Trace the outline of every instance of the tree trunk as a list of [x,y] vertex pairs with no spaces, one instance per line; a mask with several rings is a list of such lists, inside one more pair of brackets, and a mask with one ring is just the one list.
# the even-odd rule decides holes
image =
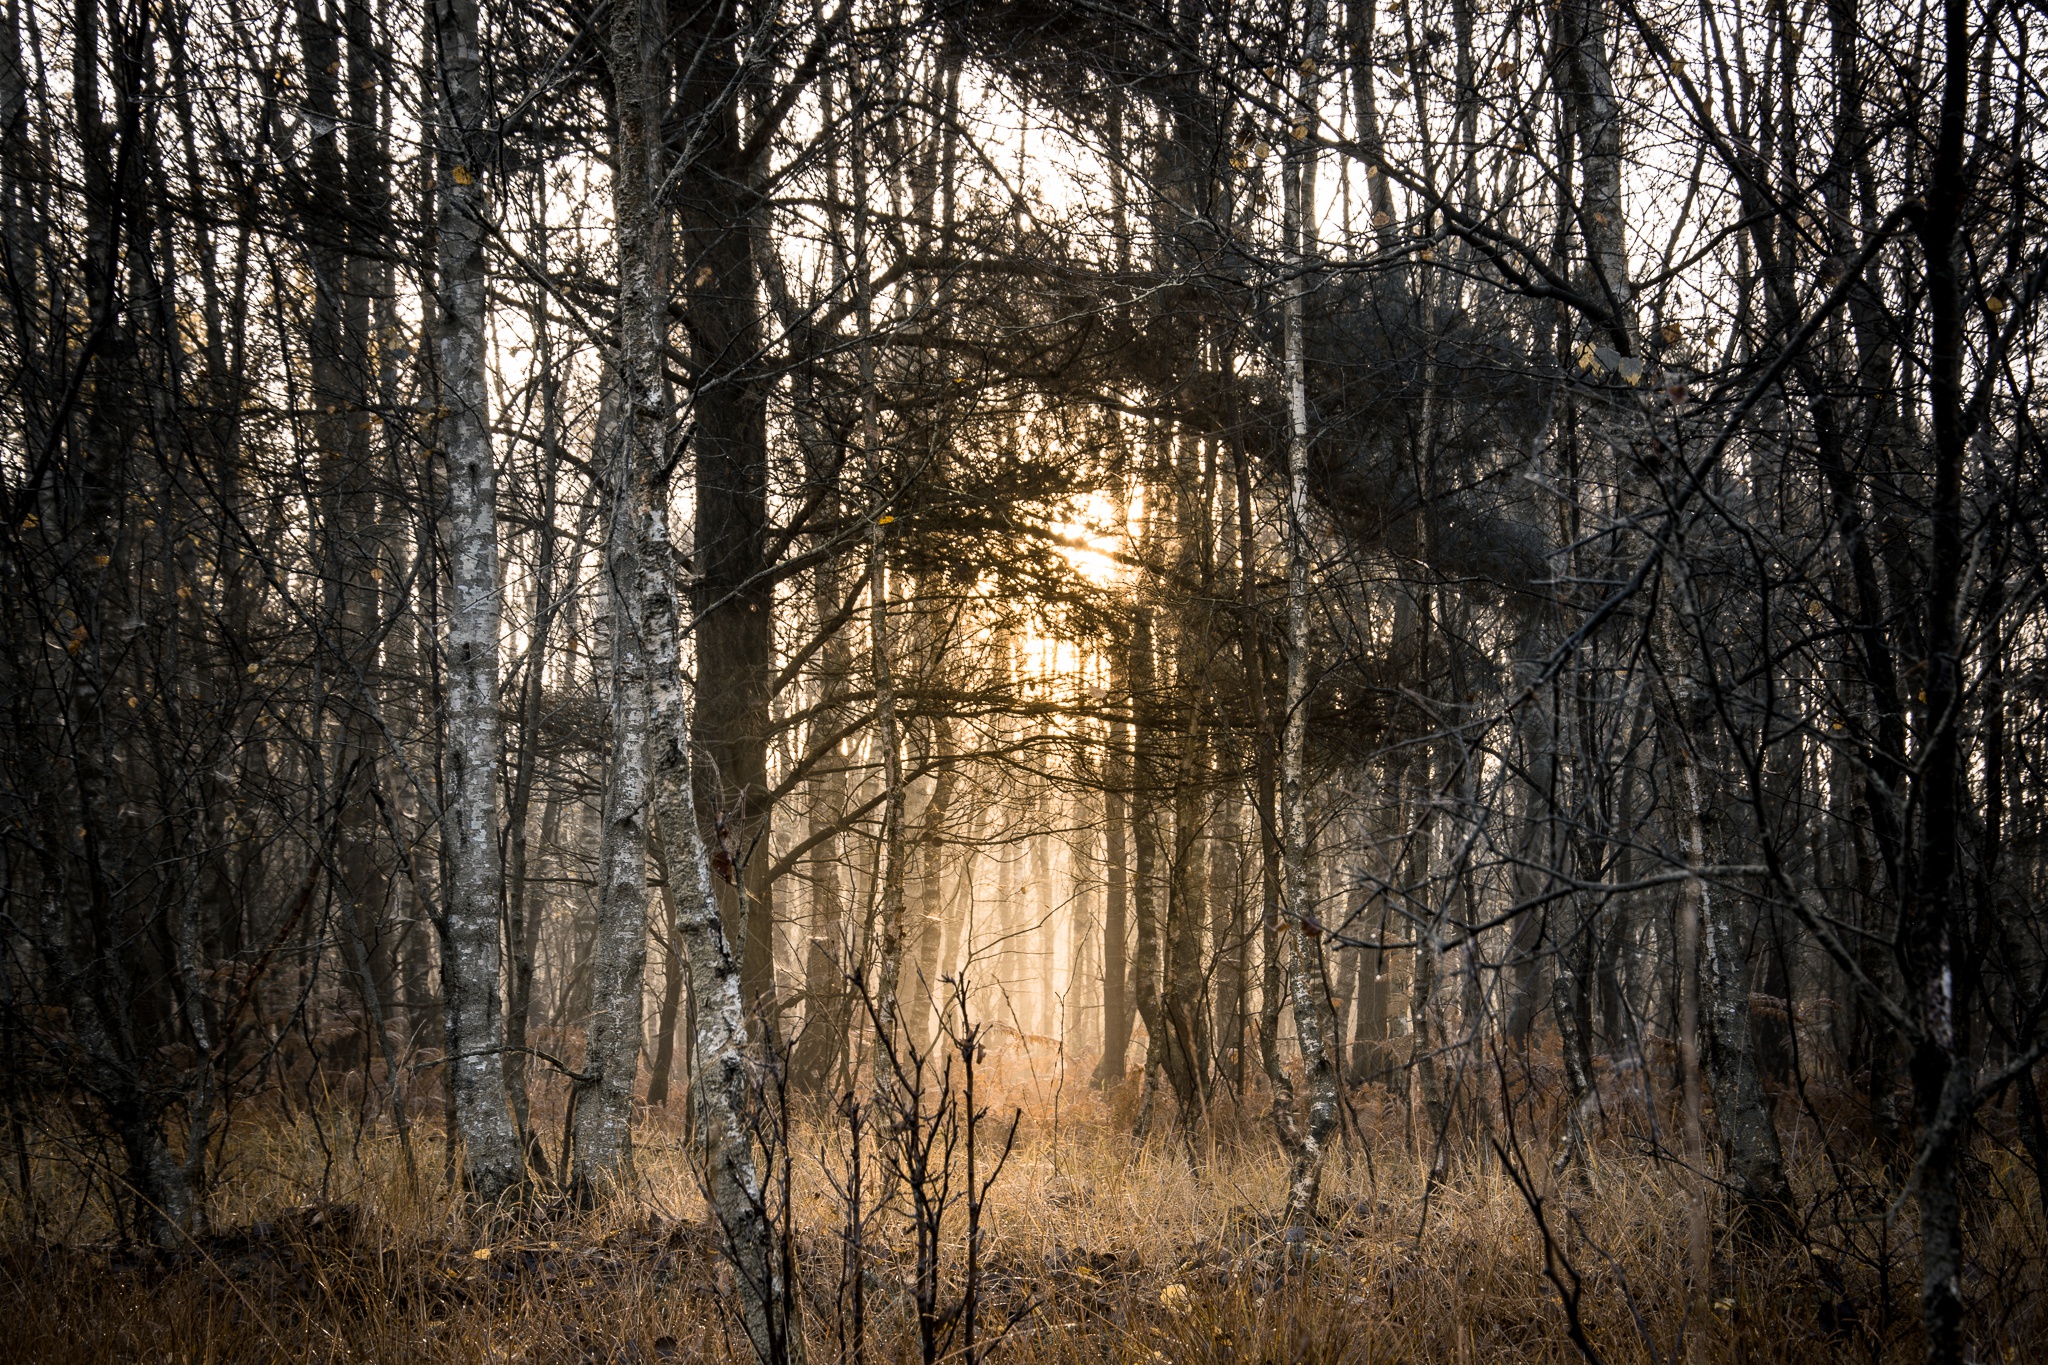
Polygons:
[[[932,791],[921,820],[916,842],[918,861],[919,908],[915,928],[915,970],[909,1004],[902,1009],[907,1039],[920,1056],[930,1045],[933,1005],[939,998],[939,960],[946,910],[944,841],[958,775],[956,767],[946,762],[932,779]],[[951,749],[951,725],[942,716],[934,721],[934,759],[942,759]]]
[[[663,275],[667,221],[658,195],[667,173],[660,119],[666,102],[655,78],[665,15],[649,0],[633,0],[615,20],[609,57],[619,98],[620,150],[613,184],[620,255],[620,378],[628,397],[618,485],[625,502],[610,531],[622,540],[610,554],[622,631],[637,634],[644,670],[648,732],[648,797],[677,906],[673,942],[686,957],[697,1015],[692,1086],[696,1101],[697,1156],[739,1292],[744,1329],[759,1361],[802,1362],[802,1324],[781,1236],[772,1221],[754,1148],[780,1151],[774,1106],[763,1102],[767,1079],[749,1057],[746,1007],[693,797],[692,743],[681,672],[675,561],[667,523],[668,393],[663,361],[668,311]],[[700,689],[714,685],[700,674]]]
[[774,984],[767,761],[772,714],[774,582],[769,570],[767,391],[752,217],[764,207],[746,156],[740,117],[742,18],[734,6],[708,5],[671,9],[676,69],[681,73],[671,118],[681,118],[685,132],[669,134],[692,151],[677,169],[673,189],[681,258],[688,266],[682,298],[693,359],[700,369],[693,394],[695,528],[690,557],[694,574],[697,773],[694,785],[701,838],[711,848],[723,846],[736,881],[717,885],[733,939],[740,944],[749,1018],[769,1019]]
[[1584,975],[1573,966],[1573,957],[1584,958],[1583,929],[1574,939],[1559,946],[1557,967],[1552,982],[1552,1008],[1560,1036],[1560,1053],[1566,1080],[1567,1100],[1558,1150],[1552,1168],[1590,1182],[1590,1153],[1585,1124],[1600,1102],[1592,1074],[1590,1049],[1586,1025],[1587,1012]]
[[1167,877],[1168,905],[1161,1012],[1167,1032],[1165,1061],[1182,1124],[1192,1126],[1206,1109],[1209,1055],[1202,938],[1208,926],[1203,830],[1206,793],[1202,791],[1205,744],[1193,717],[1199,714],[1192,689],[1182,688],[1182,702],[1191,716],[1181,740],[1183,752],[1175,779],[1173,854]]
[[[1132,1028],[1134,1003],[1130,980],[1128,906],[1127,788],[1130,778],[1128,727],[1121,721],[1110,722],[1104,758],[1105,868],[1105,899],[1102,961],[1103,1051],[1095,1072],[1096,1083],[1107,1086],[1122,1081]],[[1113,652],[1110,662],[1111,695],[1120,699],[1128,694],[1128,661],[1121,652]]]
[[1216,1058],[1228,1082],[1241,1096],[1244,1083],[1243,1064],[1246,948],[1248,935],[1246,891],[1244,881],[1242,802],[1226,795],[1210,843],[1208,878],[1215,983],[1212,998],[1212,1029]]
[[[1308,496],[1310,427],[1303,346],[1303,300],[1307,287],[1315,193],[1315,156],[1308,138],[1298,139],[1285,167],[1285,233],[1291,268],[1283,304],[1284,368],[1289,401],[1288,599],[1285,716],[1279,771],[1283,883],[1292,950],[1291,995],[1308,1096],[1307,1122],[1295,1143],[1284,1219],[1289,1228],[1306,1228],[1314,1217],[1328,1138],[1339,1122],[1338,1075],[1326,1035],[1328,1004],[1319,924],[1310,872],[1306,738],[1309,697],[1309,589]],[[1316,59],[1320,56],[1322,21],[1321,3],[1311,4],[1297,118],[1314,133]]]
[[1961,1174],[1973,1098],[1969,1002],[1975,997],[1975,954],[1961,909],[1967,902],[1963,842],[1965,809],[1970,796],[1960,714],[1966,694],[1962,667],[1966,540],[1963,480],[1970,433],[1966,381],[1965,299],[1957,256],[1969,176],[1966,137],[1973,42],[1971,7],[1962,0],[1943,0],[1944,69],[1941,108],[1929,188],[1918,226],[1925,263],[1930,329],[1928,385],[1933,466],[1925,692],[1918,716],[1916,795],[1920,809],[1915,874],[1908,888],[1896,944],[1917,1018],[1910,1065],[1920,1152],[1916,1183],[1922,1251],[1922,1326],[1929,1365],[1950,1365],[1963,1355]]
[[1156,728],[1150,717],[1156,705],[1153,645],[1153,609],[1140,606],[1135,615],[1129,648],[1134,762],[1132,817],[1135,840],[1134,893],[1135,944],[1132,980],[1135,1008],[1147,1031],[1138,1127],[1141,1135],[1148,1127],[1167,1040],[1167,1025],[1161,1014],[1160,872],[1159,787]]
[[[878,975],[875,1001],[877,1022],[885,1042],[894,1043],[898,1016],[898,996],[905,942],[905,797],[896,707],[883,528],[871,518],[869,575],[871,660],[876,696],[876,743],[880,751],[884,789],[877,957]],[[892,1075],[892,1069],[878,1061],[876,1075],[878,1083]],[[871,391],[868,427],[872,432]]]
[[[1745,1214],[1758,1224],[1749,1231],[1770,1237],[1791,1230],[1791,1195],[1769,1101],[1758,1070],[1753,1039],[1747,963],[1729,895],[1718,895],[1706,877],[1696,874],[1694,891],[1702,934],[1702,1062],[1713,1100],[1727,1172]],[[1705,793],[1699,762],[1688,746],[1675,755],[1689,808],[1684,814],[1689,857],[1697,873],[1719,861],[1714,829],[1716,810]]]
[[499,916],[502,876],[496,779],[501,739],[498,668],[500,619],[496,513],[496,477],[486,386],[485,129],[475,0],[433,0],[439,163],[439,367],[447,412],[441,424],[449,482],[447,529],[451,574],[447,637],[446,776],[442,836],[448,875],[440,933],[448,1076],[455,1117],[465,1151],[463,1181],[474,1199],[489,1204],[525,1180],[520,1139],[507,1104],[504,1080]]
[[[610,616],[611,725],[598,854],[598,898],[583,1066],[572,1097],[573,1156],[565,1178],[578,1202],[593,1204],[626,1177],[630,1157],[630,1122],[643,1030],[643,997],[648,907],[648,773],[647,658],[629,606],[641,568],[635,543],[634,454],[616,425],[610,448],[601,451],[609,516],[605,535],[606,593]],[[613,10],[610,59],[614,67],[638,73],[614,84],[619,95],[614,164],[626,168],[648,163],[654,155],[643,139],[659,115],[643,106],[652,96],[642,6],[630,0]],[[628,307],[651,311],[639,293],[643,280],[666,299],[665,220],[635,202],[624,172],[615,184],[615,229],[619,261],[633,264],[632,292],[620,290],[620,337],[646,320],[626,317]],[[669,404],[665,378],[660,372],[627,374],[634,361],[621,354],[612,366],[627,403],[653,407],[653,412],[631,412],[625,422],[665,429]],[[652,239],[635,239],[653,216]],[[665,345],[667,328],[660,325],[653,340]]]
[[773,1155],[781,1151],[776,1115],[765,1088],[775,1083],[751,1058],[738,964],[728,941],[691,793],[690,741],[678,655],[672,552],[665,523],[665,492],[655,471],[663,437],[636,420],[635,442],[639,620],[648,667],[652,804],[668,867],[678,880],[676,939],[689,964],[691,993],[697,1013],[693,1076],[698,1150],[711,1205],[741,1293],[744,1328],[759,1361],[801,1363],[804,1357],[801,1317],[782,1236],[768,1216],[767,1194],[754,1151],[758,1143]]
[[1605,0],[1562,0],[1557,12],[1556,32],[1563,59],[1562,94],[1580,156],[1581,189],[1577,224],[1586,244],[1589,295],[1607,308],[1606,331],[1623,355],[1634,355],[1635,316],[1633,294],[1627,258],[1622,192],[1622,135],[1620,107],[1615,95],[1608,46],[1608,19]]

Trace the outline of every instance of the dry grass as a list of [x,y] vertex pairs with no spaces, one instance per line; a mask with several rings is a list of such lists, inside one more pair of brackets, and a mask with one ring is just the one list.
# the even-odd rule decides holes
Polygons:
[[[422,1188],[412,1188],[389,1133],[320,1142],[309,1122],[246,1126],[214,1203],[214,1230],[169,1255],[118,1247],[92,1217],[56,1228],[82,1195],[54,1164],[39,1175],[45,1235],[31,1239],[13,1186],[0,1213],[5,1357],[13,1361],[741,1361],[747,1354],[731,1323],[732,1295],[674,1124],[656,1114],[640,1132],[637,1188],[600,1213],[557,1211],[481,1224],[464,1214],[441,1178],[439,1146],[422,1146]],[[1259,1125],[1222,1116],[1193,1151],[1176,1136],[1135,1144],[1119,1111],[1073,1091],[1032,1098],[1013,1158],[989,1203],[984,1332],[1008,1327],[995,1358],[1014,1361],[1577,1361],[1559,1291],[1544,1274],[1544,1241],[1528,1204],[1497,1160],[1467,1162],[1457,1178],[1429,1189],[1392,1106],[1366,1106],[1371,1163],[1355,1145],[1333,1160],[1325,1190],[1328,1225],[1306,1243],[1289,1244],[1273,1224],[1285,1170]],[[1907,1359],[1916,1356],[1910,1208],[1887,1228],[1881,1206],[1815,1223],[1814,1251],[1739,1254],[1716,1224],[1711,1187],[1676,1164],[1603,1151],[1594,1191],[1542,1182],[1543,1209],[1588,1338],[1606,1361]],[[1991,1162],[1973,1228],[1972,1336],[1979,1360],[2041,1359],[2044,1229],[2029,1175]],[[838,1357],[844,1295],[839,1230],[845,1213],[825,1175],[843,1162],[844,1133],[813,1123],[802,1128],[794,1188],[815,1361]],[[901,1218],[884,1211],[870,1225],[868,1351],[873,1360],[914,1359]]]

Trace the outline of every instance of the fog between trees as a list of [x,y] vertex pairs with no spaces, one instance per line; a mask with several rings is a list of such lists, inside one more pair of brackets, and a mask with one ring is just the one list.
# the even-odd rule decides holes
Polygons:
[[1743,1256],[1812,1251],[1861,1218],[1911,1246],[1925,1358],[1964,1360],[1987,1209],[2046,1217],[2043,587],[2043,9],[2026,3],[1348,3],[615,0],[586,4],[10,0],[0,35],[1,616],[0,1022],[18,1232],[83,1236],[40,1185],[68,1171],[103,1235],[179,1248],[203,1231],[241,1132],[310,1112],[395,1133],[410,1171],[447,1164],[478,1209],[603,1202],[631,1187],[635,1124],[681,1111],[749,1344],[763,1360],[819,1353],[777,1184],[803,1124],[866,1122],[884,1144],[937,1120],[970,1053],[1044,1101],[1099,1088],[1133,1143],[1229,1131],[1288,1162],[1282,1225],[1313,1230],[1333,1153],[1386,1140],[1356,1107],[1387,1102],[1431,1189],[1504,1169],[1556,1200],[1600,1200],[1603,1151],[1712,1173],[1711,1218]]

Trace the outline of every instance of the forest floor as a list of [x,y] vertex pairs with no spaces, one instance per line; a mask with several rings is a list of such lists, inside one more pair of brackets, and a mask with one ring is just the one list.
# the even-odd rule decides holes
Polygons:
[[[1131,1095],[1034,1097],[986,1209],[978,1337],[998,1361],[1432,1361],[1874,1361],[1918,1358],[1912,1212],[1859,1196],[1840,1164],[1810,1161],[1808,1245],[1775,1251],[1741,1244],[1718,1221],[1715,1187],[1680,1161],[1628,1154],[1618,1132],[1598,1146],[1590,1185],[1552,1176],[1548,1147],[1529,1140],[1511,1169],[1497,1150],[1463,1155],[1435,1182],[1404,1136],[1408,1116],[1374,1086],[1359,1091],[1356,1133],[1329,1161],[1320,1228],[1304,1242],[1278,1228],[1286,1162],[1262,1121],[1219,1113],[1208,1131],[1237,1138],[1130,1137]],[[448,1196],[438,1135],[415,1130],[416,1181],[389,1131],[246,1119],[213,1196],[211,1229],[168,1253],[121,1245],[81,1187],[39,1186],[40,1231],[31,1236],[19,1190],[9,1181],[0,1211],[0,1356],[16,1362],[153,1361],[714,1362],[750,1359],[734,1320],[734,1297],[673,1117],[654,1113],[638,1131],[635,1189],[596,1213],[561,1208],[480,1223]],[[847,1204],[830,1175],[844,1172],[847,1132],[821,1122],[800,1124],[792,1192],[813,1361],[918,1359],[909,1227],[894,1207],[868,1216],[860,1358],[844,1248]],[[1981,1162],[1987,1210],[1970,1229],[1973,1359],[2042,1360],[2048,1232],[2030,1173],[1994,1151]],[[948,1306],[962,1287],[965,1210],[947,1223],[943,1275]],[[979,1134],[982,1171],[1002,1145],[1001,1107]]]

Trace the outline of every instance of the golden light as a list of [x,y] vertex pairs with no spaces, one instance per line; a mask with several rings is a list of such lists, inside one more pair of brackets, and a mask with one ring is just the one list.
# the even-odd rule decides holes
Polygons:
[[1116,557],[1122,534],[1116,529],[1124,518],[1110,495],[1099,491],[1091,494],[1074,508],[1075,515],[1072,519],[1056,524],[1054,529],[1061,542],[1060,553],[1086,582],[1095,587],[1110,587],[1123,579],[1126,570]]

